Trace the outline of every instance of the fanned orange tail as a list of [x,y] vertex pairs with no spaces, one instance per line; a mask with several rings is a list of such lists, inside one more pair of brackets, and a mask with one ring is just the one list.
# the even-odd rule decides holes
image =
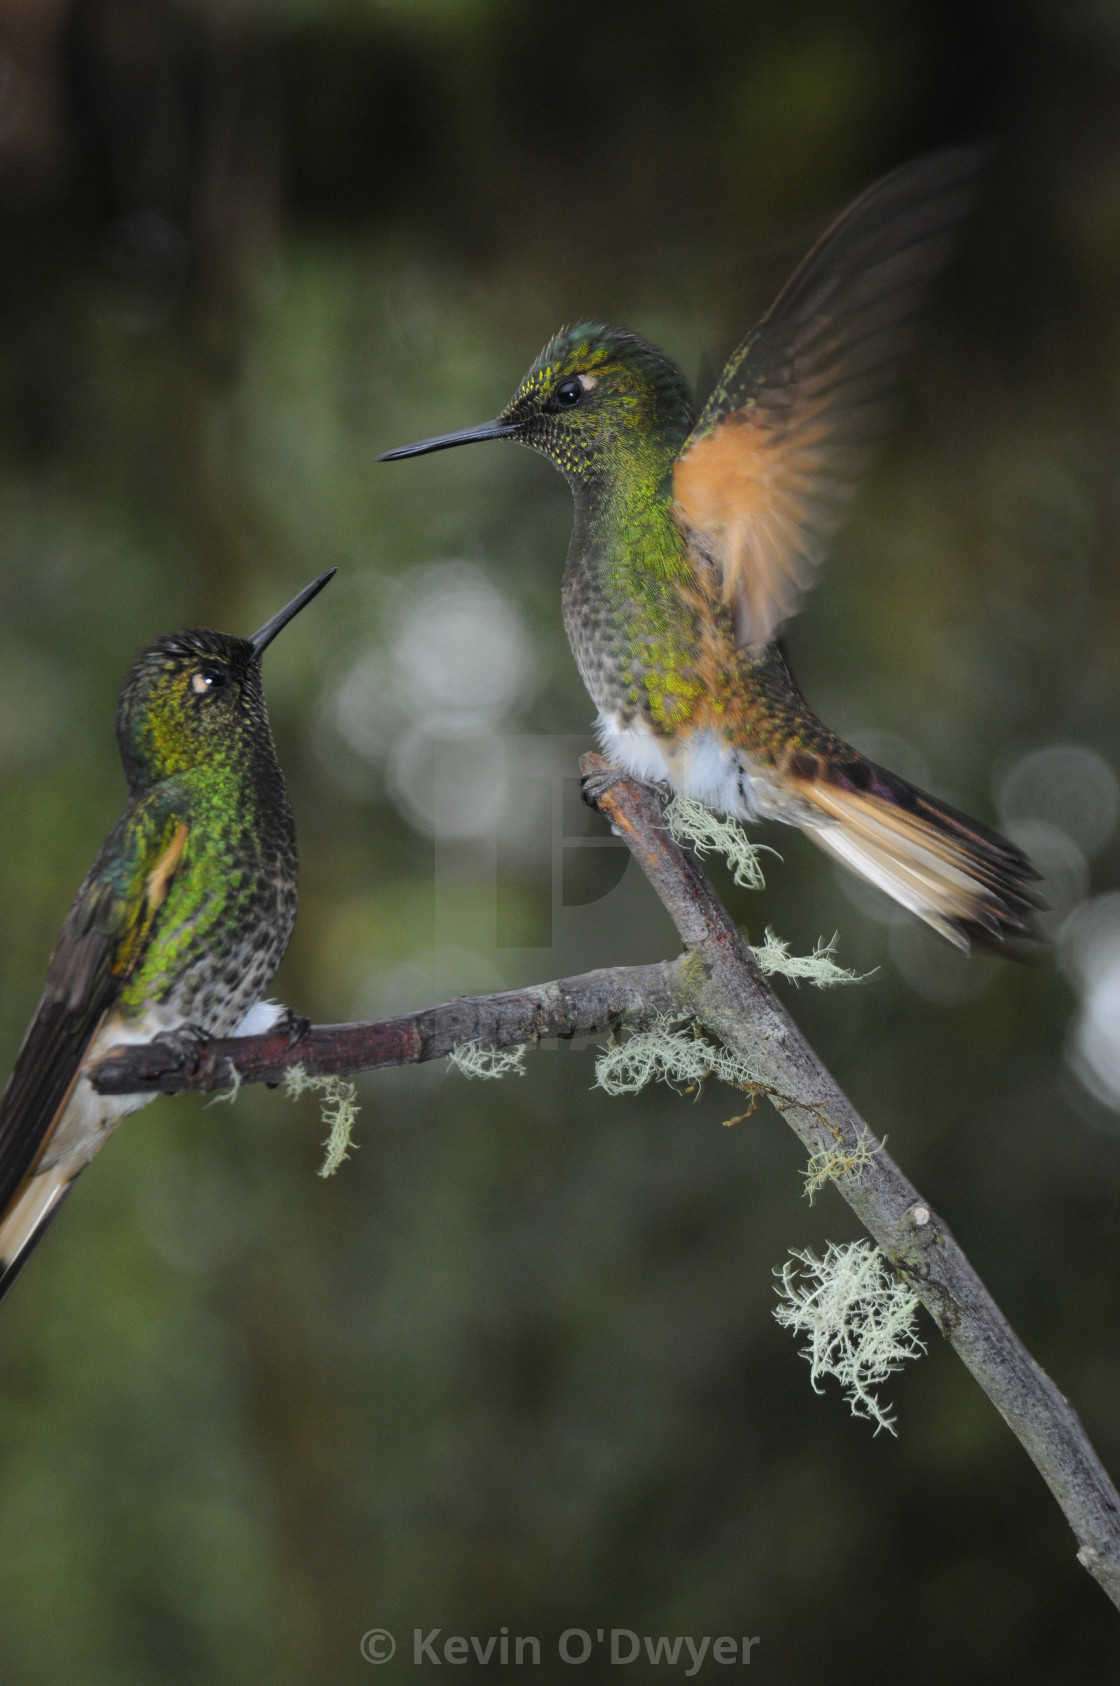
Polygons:
[[1031,914],[1045,907],[1034,886],[1040,876],[1027,858],[1007,839],[874,764],[856,757],[812,780],[794,780],[799,795],[820,822],[808,817],[800,823],[816,844],[929,924],[957,947],[967,952],[973,937],[988,941],[1033,936]]

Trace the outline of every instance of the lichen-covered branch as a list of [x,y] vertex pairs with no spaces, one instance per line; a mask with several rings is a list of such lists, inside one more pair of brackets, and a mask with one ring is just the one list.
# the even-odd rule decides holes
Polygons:
[[541,985],[480,997],[462,997],[429,1009],[369,1023],[312,1026],[296,1019],[260,1036],[179,1042],[158,1041],[133,1047],[103,1060],[97,1067],[94,1084],[101,1093],[205,1091],[226,1088],[233,1082],[278,1084],[293,1066],[301,1066],[307,1077],[345,1074],[441,1059],[469,1043],[496,1049],[560,1038],[609,1034],[625,1027],[641,1028],[682,1010],[684,959],[639,967],[607,968]]
[[548,1039],[650,1029],[685,1018],[719,1039],[756,1092],[765,1093],[874,1238],[893,1269],[921,1302],[1023,1445],[1062,1508],[1078,1540],[1078,1559],[1120,1607],[1120,1499],[1069,1403],[1020,1342],[941,1219],[894,1163],[811,1049],[767,984],[761,965],[723,907],[695,857],[674,840],[661,793],[620,776],[598,756],[584,756],[585,791],[631,849],[675,923],[686,949],[678,960],[645,967],[607,969],[523,990],[453,1002],[373,1024],[282,1027],[262,1037],[205,1041],[185,1048],[158,1043],[129,1049],[102,1062],[93,1081],[103,1093],[198,1090],[226,1087],[235,1073],[240,1082],[277,1082],[297,1063],[307,1075],[340,1074],[442,1058],[470,1044],[477,1050],[509,1048]]
[[588,792],[639,861],[672,918],[692,960],[685,1000],[699,1024],[716,1035],[760,1076],[771,1100],[811,1153],[834,1152],[857,1159],[858,1171],[835,1178],[836,1186],[896,1270],[934,1317],[942,1332],[1019,1439],[1062,1508],[1077,1538],[1079,1560],[1120,1608],[1120,1498],[1069,1402],[1023,1346],[946,1226],[885,1151],[798,1030],[765,981],[752,954],[693,856],[682,851],[665,825],[663,800],[656,789],[616,777],[600,756],[584,756],[582,765]]

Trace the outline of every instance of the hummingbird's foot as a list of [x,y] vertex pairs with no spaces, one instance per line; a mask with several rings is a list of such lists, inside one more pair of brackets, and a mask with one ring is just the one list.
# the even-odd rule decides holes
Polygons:
[[192,1069],[197,1063],[201,1044],[210,1040],[210,1035],[201,1025],[187,1022],[154,1038],[152,1045],[166,1051],[174,1070]]
[[628,777],[625,769],[608,761],[605,757],[590,753],[581,758],[581,793],[583,801],[592,808],[597,808],[602,797],[617,783]]
[[299,1014],[286,1007],[274,1026],[275,1031],[287,1036],[289,1043],[298,1043],[312,1030],[312,1022],[308,1017]]
[[664,782],[638,778],[626,769],[608,761],[605,757],[595,754],[588,754],[581,758],[581,795],[586,804],[597,809],[602,798],[615,785],[624,780],[653,790],[667,800],[672,794],[671,786]]

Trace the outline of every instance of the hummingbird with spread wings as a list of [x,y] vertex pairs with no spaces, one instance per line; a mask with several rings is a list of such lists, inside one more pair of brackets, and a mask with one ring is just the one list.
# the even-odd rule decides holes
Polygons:
[[183,630],[160,639],[136,659],[121,691],[115,727],[129,795],[127,810],[100,849],[69,911],[49,964],[46,985],[0,1102],[0,1300],[7,1293],[77,1177],[122,1120],[155,1098],[149,1093],[102,1097],[90,1082],[90,1069],[113,1049],[162,1037],[264,1032],[284,1011],[262,999],[288,944],[297,906],[297,856],[293,816],[272,739],[261,683],[261,657],[274,638],[333,577],[333,569],[313,581],[248,640],[206,630]]
[[697,418],[680,371],[655,347],[625,329],[586,322],[564,329],[547,344],[496,421],[387,452],[386,461],[482,440],[506,438],[542,453],[562,471],[574,494],[575,518],[563,581],[564,622],[580,671],[598,710],[598,732],[609,761],[632,776],[661,782],[726,816],[788,822],[964,951],[971,939],[1029,935],[1038,874],[1013,843],[861,755],[814,716],[791,674],[779,634],[812,582],[882,428],[888,399],[926,287],[944,262],[970,197],[981,156],[974,150],[956,148],[906,164],[871,187],[829,228],[728,363]]

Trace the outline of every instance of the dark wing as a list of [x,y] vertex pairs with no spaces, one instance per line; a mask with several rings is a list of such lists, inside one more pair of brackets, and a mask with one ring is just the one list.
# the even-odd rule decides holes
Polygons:
[[165,801],[149,801],[128,812],[107,840],[71,907],[49,964],[46,988],[18,1053],[13,1071],[0,1103],[0,1226],[15,1196],[47,1144],[74,1085],[84,1055],[144,948],[151,923],[181,858],[188,829]]
[[741,645],[770,643],[811,582],[882,428],[887,399],[928,283],[945,261],[984,155],[974,149],[957,149],[931,155],[900,168],[869,189],[830,228],[798,268],[767,315],[733,354],[674,468],[676,513],[687,534],[718,568]]

